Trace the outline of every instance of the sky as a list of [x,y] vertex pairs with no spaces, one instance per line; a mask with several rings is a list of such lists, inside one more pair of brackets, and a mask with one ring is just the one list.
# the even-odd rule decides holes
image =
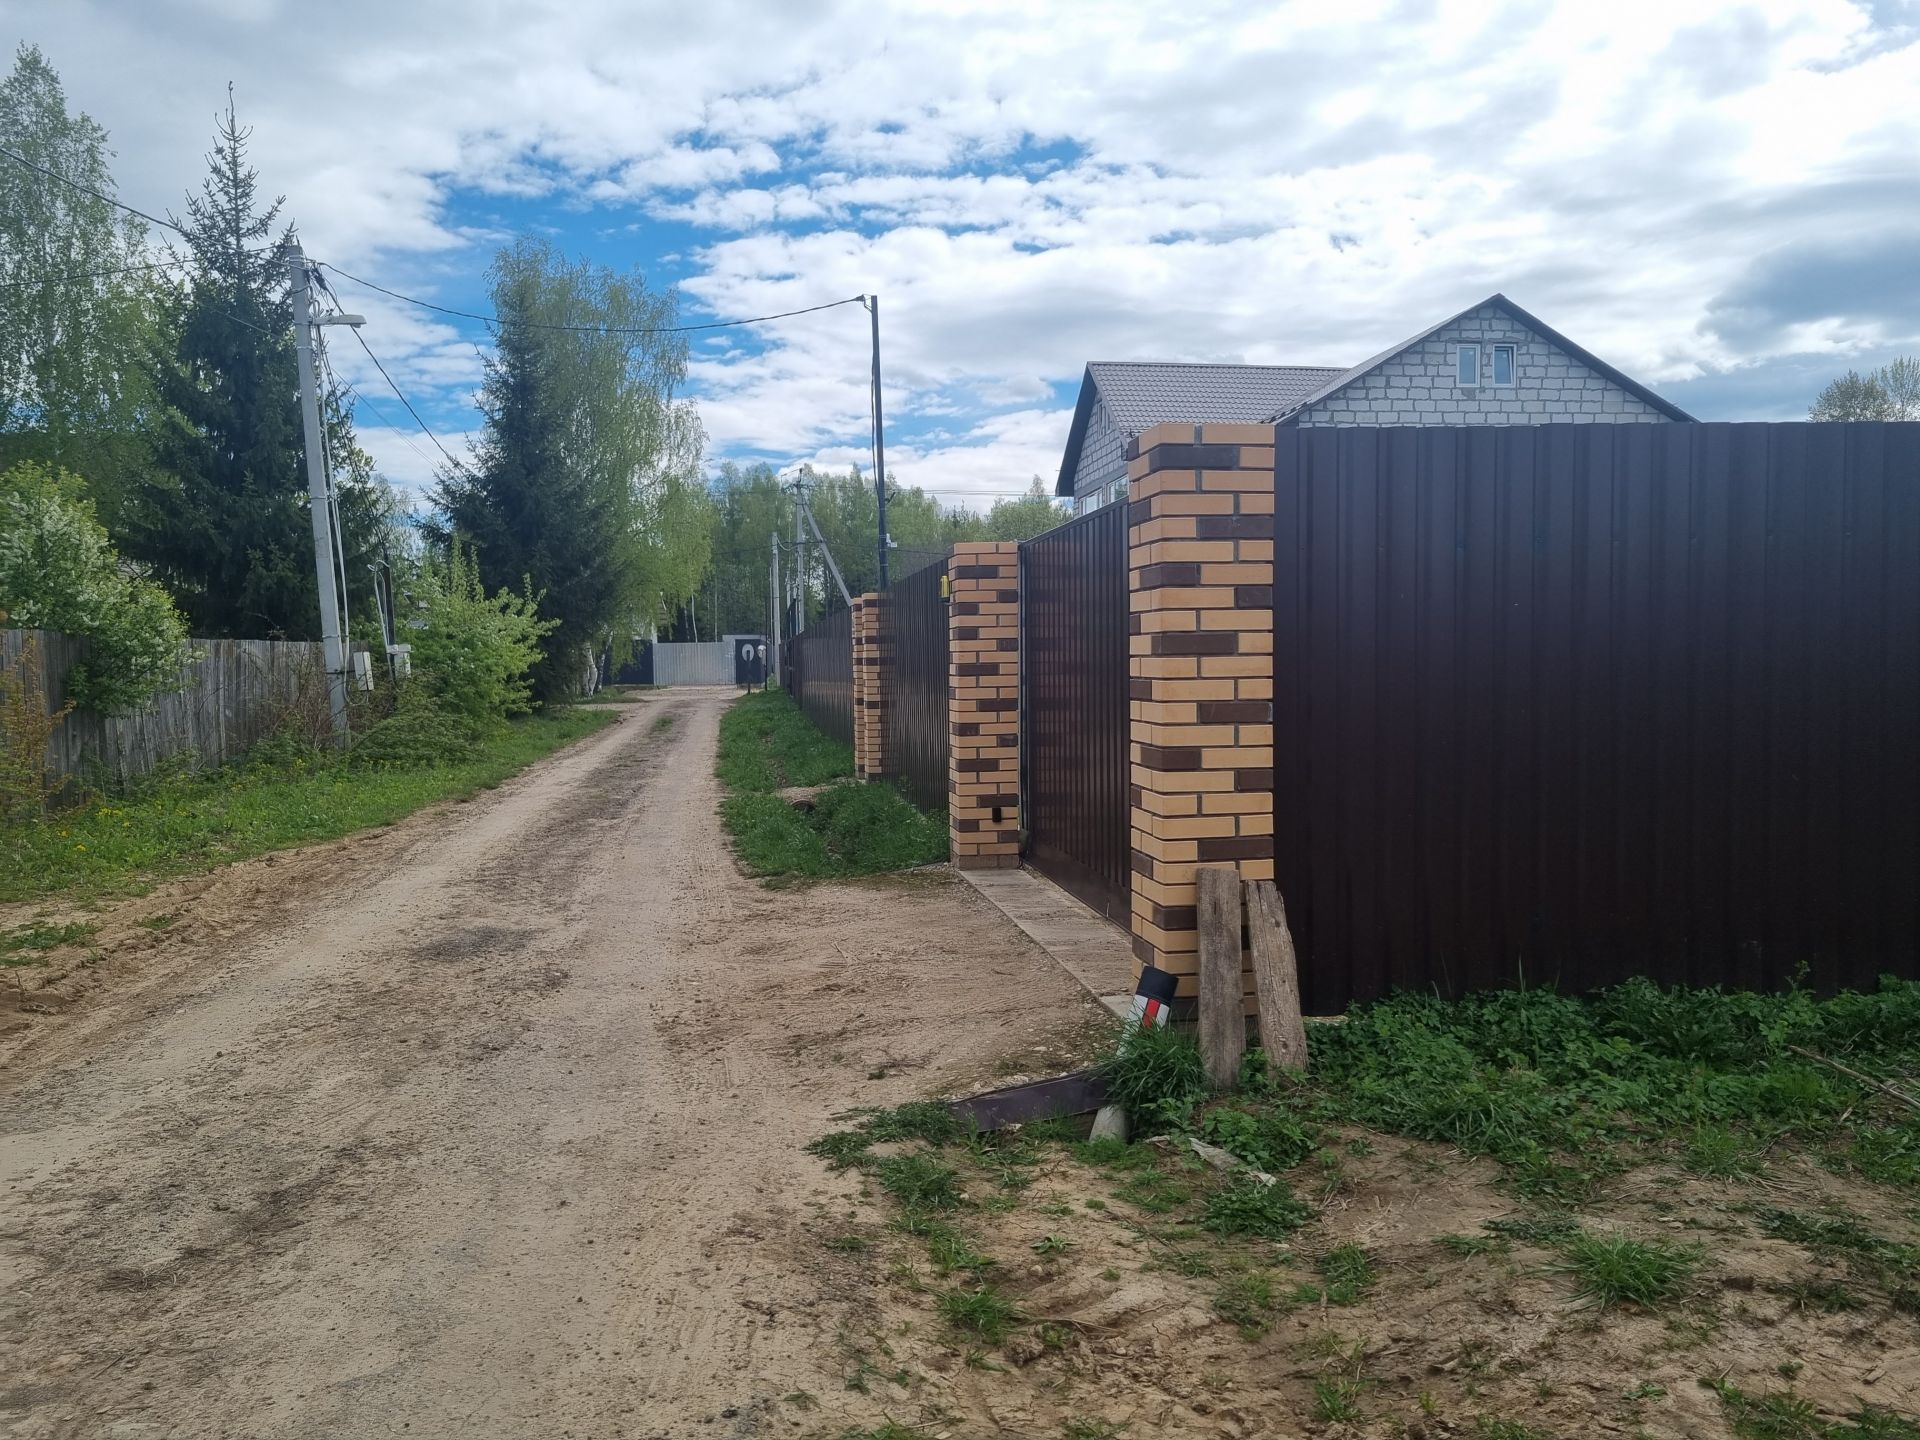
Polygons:
[[[309,254],[410,296],[485,312],[489,257],[522,232],[678,290],[684,324],[765,315],[868,293],[880,295],[888,466],[898,480],[974,506],[1056,475],[1084,363],[1099,358],[1350,365],[1497,291],[1703,419],[1798,419],[1826,379],[1920,349],[1920,0],[1544,3],[1342,0],[1340,4],[888,3],[364,0],[0,0],[0,43],[36,42],[63,77],[70,102],[109,128],[122,198],[163,214],[196,185],[229,80],[266,190],[282,194]],[[849,304],[788,320],[692,335],[687,387],[707,430],[708,459],[867,466],[869,330],[865,311]],[[458,453],[473,432],[486,329],[335,281],[371,347],[444,445]],[[355,346],[335,342],[335,365],[370,402],[357,411],[362,441],[397,484],[421,492],[439,457]]]

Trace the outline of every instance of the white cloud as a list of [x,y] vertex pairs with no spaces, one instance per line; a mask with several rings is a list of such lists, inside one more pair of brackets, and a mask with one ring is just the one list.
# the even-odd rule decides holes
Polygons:
[[[1732,330],[1723,296],[1761,290],[1778,253],[1840,235],[1919,240],[1920,32],[1865,0],[1715,0],[1288,4],[1195,0],[1177,7],[1068,0],[1041,9],[999,0],[912,7],[857,0],[802,7],[719,0],[698,7],[583,0],[565,7],[339,0],[316,44],[310,11],[287,0],[209,0],[192,10],[120,0],[0,0],[0,22],[46,48],[72,95],[113,132],[122,193],[147,209],[179,206],[231,76],[267,189],[285,190],[310,252],[431,297],[476,274],[505,227],[478,195],[568,233],[587,210],[596,232],[649,218],[702,228],[687,295],[721,315],[764,313],[873,290],[882,295],[893,461],[903,479],[1051,474],[1066,423],[1045,397],[1088,359],[1150,356],[1349,363],[1496,289],[1652,382],[1754,375],[1802,350],[1850,356],[1920,341],[1920,318],[1823,293],[1819,273],[1736,313],[1770,318]],[[850,307],[769,327],[752,340],[695,348],[695,395],[718,448],[794,456],[865,453],[865,318]],[[341,284],[396,380],[444,419],[478,382],[470,330]],[[335,364],[376,397],[378,377],[342,343]],[[916,443],[915,428],[950,415],[960,439]]]

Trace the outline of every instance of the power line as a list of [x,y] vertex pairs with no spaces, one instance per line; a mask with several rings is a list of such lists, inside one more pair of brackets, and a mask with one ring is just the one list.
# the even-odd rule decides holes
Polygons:
[[169,265],[186,263],[184,257],[172,256],[167,259],[88,272],[74,272],[57,276],[28,278],[9,281],[0,284],[0,288],[18,288],[24,286],[40,284],[61,284],[81,280],[105,278],[136,272],[163,268]]
[[447,462],[458,470],[466,470],[465,465],[451,454],[440,441],[396,383],[361,335],[357,326],[350,326],[353,335],[388,385],[422,431],[440,452]]
[[502,320],[497,316],[447,307],[413,297],[354,275],[329,262],[319,261],[320,265],[352,283],[427,310],[503,327],[511,325],[519,328],[590,334],[674,334],[744,326],[813,313],[844,305],[862,303],[865,296],[850,297],[796,310],[734,320],[665,327],[616,327]]
[[176,223],[156,217],[28,159],[12,150],[0,146],[0,155],[56,181],[164,228],[171,230],[185,238],[192,238]]

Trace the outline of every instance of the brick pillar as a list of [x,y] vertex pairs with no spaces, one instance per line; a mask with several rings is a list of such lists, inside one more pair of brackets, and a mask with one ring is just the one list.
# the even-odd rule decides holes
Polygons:
[[950,842],[953,863],[960,868],[1011,868],[1019,866],[1019,762],[1018,545],[1012,542],[969,542],[955,545],[949,561],[950,693],[951,735],[949,785]]
[[1272,613],[1274,501],[1273,426],[1164,424],[1145,431],[1129,448],[1130,716],[1133,948],[1137,964],[1151,964],[1180,976],[1179,995],[1192,996],[1197,989],[1196,868],[1204,864],[1234,865],[1245,879],[1273,878],[1272,701],[1273,692]]
[[885,707],[889,685],[887,671],[890,654],[881,623],[883,596],[878,592],[868,592],[853,600],[851,614],[855,772],[861,779],[878,779],[885,775]]

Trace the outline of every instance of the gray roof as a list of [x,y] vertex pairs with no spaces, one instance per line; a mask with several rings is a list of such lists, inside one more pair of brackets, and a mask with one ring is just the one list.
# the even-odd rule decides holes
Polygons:
[[1337,366],[1258,366],[1211,363],[1157,362],[1090,362],[1086,367],[1055,492],[1072,496],[1074,475],[1097,393],[1115,424],[1129,440],[1154,425],[1167,422],[1259,423],[1298,404],[1299,400],[1348,372]]
[[1130,438],[1157,424],[1166,422],[1221,423],[1264,421],[1295,406],[1299,400],[1347,372],[1339,367],[1307,366],[1264,366],[1210,363],[1149,362],[1092,362],[1086,367],[1117,426]]

